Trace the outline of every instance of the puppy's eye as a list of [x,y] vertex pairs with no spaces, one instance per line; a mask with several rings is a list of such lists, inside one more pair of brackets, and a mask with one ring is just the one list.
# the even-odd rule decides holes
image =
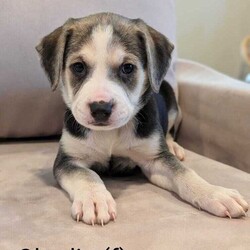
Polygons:
[[86,72],[86,67],[85,63],[80,62],[76,62],[78,63],[74,63],[72,66],[72,69],[74,73],[79,74],[85,74]]
[[123,74],[131,74],[132,73],[134,69],[134,65],[127,63],[125,65],[124,63],[121,67],[121,70]]

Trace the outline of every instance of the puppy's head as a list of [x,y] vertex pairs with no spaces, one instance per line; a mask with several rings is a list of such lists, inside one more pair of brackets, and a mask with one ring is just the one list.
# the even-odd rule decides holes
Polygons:
[[166,73],[173,48],[173,45],[161,34],[147,25],[140,19],[130,19],[110,13],[102,13],[79,19],[70,19],[63,25],[42,39],[40,43],[36,48],[41,58],[41,63],[51,83],[53,91],[55,90],[60,82],[64,100],[66,104],[71,110],[77,122],[86,127],[95,130],[109,130],[123,126],[131,119],[142,106],[145,99],[142,97],[152,90],[158,92],[162,81]]

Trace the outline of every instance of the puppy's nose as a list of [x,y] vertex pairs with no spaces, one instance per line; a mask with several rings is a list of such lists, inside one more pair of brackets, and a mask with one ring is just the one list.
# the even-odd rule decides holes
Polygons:
[[93,102],[89,104],[90,109],[92,117],[94,118],[96,122],[103,122],[107,121],[110,116],[112,112],[113,104],[112,102],[108,102],[101,101],[97,102]]

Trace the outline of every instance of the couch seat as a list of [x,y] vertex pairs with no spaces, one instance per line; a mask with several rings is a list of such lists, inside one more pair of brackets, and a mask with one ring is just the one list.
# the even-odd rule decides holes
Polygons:
[[[152,185],[140,175],[129,177],[110,179],[105,179],[106,186],[111,192],[117,203],[118,215],[116,222],[111,222],[105,226],[89,226],[82,223],[77,223],[71,219],[70,212],[71,203],[66,195],[57,185],[52,174],[52,167],[58,146],[58,141],[32,141],[28,142],[2,143],[0,149],[0,249],[7,250],[19,249],[60,250],[106,250],[109,246],[111,250],[121,246],[123,250],[144,249],[154,250],[179,249],[250,249],[250,218],[235,219],[219,218],[197,209],[179,199],[174,194]],[[187,150],[187,156],[184,163],[197,171],[200,175],[213,184],[238,189],[248,202],[250,202],[250,175],[242,171],[191,152]]]

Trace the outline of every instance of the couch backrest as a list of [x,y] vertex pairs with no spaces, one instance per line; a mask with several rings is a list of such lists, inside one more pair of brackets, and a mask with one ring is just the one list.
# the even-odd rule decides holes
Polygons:
[[[40,65],[37,53],[36,54],[35,47],[41,38],[49,33],[62,24],[70,17],[82,17],[93,13],[106,11],[113,12],[132,18],[142,18],[150,25],[164,34],[175,44],[175,23],[174,0],[158,0],[154,1],[150,0],[94,0],[90,1],[84,0],[78,0],[66,1],[56,0],[30,1],[4,0],[0,2],[0,70],[0,137],[22,137],[45,136],[58,134],[61,132],[64,110],[64,106],[59,91],[51,92],[49,83]],[[169,72],[168,70],[167,80],[176,88],[174,73],[173,71],[176,52],[174,56]]]

